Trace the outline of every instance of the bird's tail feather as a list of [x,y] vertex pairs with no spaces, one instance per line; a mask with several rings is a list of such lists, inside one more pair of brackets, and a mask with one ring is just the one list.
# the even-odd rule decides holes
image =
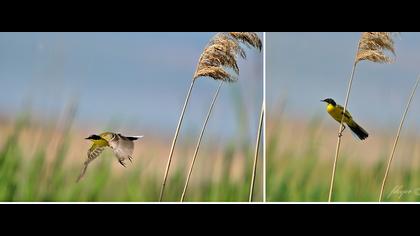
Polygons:
[[86,171],[87,167],[87,165],[85,164],[79,176],[76,181],[77,182],[79,182],[83,177]]
[[366,132],[361,126],[359,126],[356,122],[352,121],[349,125],[348,123],[349,128],[353,131],[353,133],[357,135],[360,140],[363,140],[367,138],[368,136],[367,130]]
[[142,138],[145,136],[141,135],[143,136],[131,136],[127,137],[128,139],[134,141],[132,140],[137,140]]

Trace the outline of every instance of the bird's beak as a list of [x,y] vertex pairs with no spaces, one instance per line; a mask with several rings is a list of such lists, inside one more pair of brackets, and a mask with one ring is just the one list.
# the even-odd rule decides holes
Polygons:
[[101,139],[101,137],[97,135],[92,135],[84,139],[91,140],[97,140]]
[[320,100],[321,102],[325,102],[325,100]]

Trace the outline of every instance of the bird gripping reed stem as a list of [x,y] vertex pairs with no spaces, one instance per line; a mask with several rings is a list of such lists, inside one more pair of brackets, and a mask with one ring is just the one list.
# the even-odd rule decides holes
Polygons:
[[395,61],[385,54],[385,51],[389,51],[395,55],[394,42],[392,38],[392,32],[363,32],[359,40],[356,54],[353,66],[351,77],[349,83],[343,111],[343,115],[341,119],[335,155],[333,168],[329,192],[329,201],[331,203],[334,184],[336,169],[339,153],[343,128],[344,115],[346,111],[355,71],[357,64],[361,61],[366,60],[377,63],[390,63]]
[[[331,202],[335,178],[337,162],[338,160],[339,152],[341,144],[341,140],[343,129],[343,125],[344,115],[343,115],[340,123],[336,148],[334,162],[333,167],[330,184],[328,202]],[[348,87],[344,106],[343,110],[343,114],[344,114],[345,114],[347,107],[352,84],[354,77],[355,71],[357,64],[357,63],[356,59],[353,65],[352,71]],[[358,45],[358,50],[356,51],[359,51],[359,47]],[[359,44],[360,46],[360,41]]]

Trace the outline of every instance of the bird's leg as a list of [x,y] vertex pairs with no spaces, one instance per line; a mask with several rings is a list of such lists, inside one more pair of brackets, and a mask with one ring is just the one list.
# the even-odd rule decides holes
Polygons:
[[129,161],[132,163],[132,157],[130,156],[128,156]]
[[127,167],[126,164],[122,161],[124,160],[119,160],[119,162],[122,166],[126,168]]
[[342,137],[343,133],[344,129],[345,131],[346,126],[344,124],[343,127],[339,133],[339,135],[337,136]]

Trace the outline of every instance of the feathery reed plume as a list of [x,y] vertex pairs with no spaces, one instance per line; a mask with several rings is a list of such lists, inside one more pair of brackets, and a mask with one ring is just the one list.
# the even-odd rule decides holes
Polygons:
[[236,75],[239,75],[239,69],[237,63],[237,55],[240,55],[244,59],[246,59],[246,53],[239,43],[241,42],[249,47],[257,47],[260,51],[262,47],[262,43],[257,34],[250,32],[232,32],[228,33],[218,33],[210,42],[200,57],[196,71],[194,75],[194,79],[205,76],[210,77],[216,80],[221,80],[227,82],[236,82],[236,76],[226,71],[226,68],[230,68],[234,71]]
[[[393,33],[389,32],[363,32],[359,41],[356,55],[352,70],[351,75],[349,82],[344,105],[343,114],[347,111],[347,107],[351,90],[355,72],[356,67],[359,62],[365,60],[371,61],[377,63],[390,63],[394,61],[391,58],[385,55],[384,51],[391,51],[395,56],[394,42],[392,38]],[[337,163],[340,149],[342,133],[344,129],[343,121],[345,116],[342,116],[339,128],[335,155],[333,167],[330,184],[328,201],[331,203],[334,184]]]
[[258,35],[256,33],[250,32],[230,32],[229,34],[234,38],[239,41],[243,43],[249,47],[253,47],[256,48],[261,51],[262,47],[262,42]]
[[249,32],[232,32],[230,33],[218,33],[209,43],[201,55],[188,92],[178,123],[171,147],[165,171],[164,178],[162,183],[159,201],[162,201],[167,178],[172,160],[174,150],[185,113],[195,81],[201,77],[208,77],[227,82],[235,82],[237,77],[226,71],[226,67],[232,69],[237,76],[239,73],[239,69],[236,60],[238,53],[241,57],[246,58],[245,52],[240,45],[239,42],[243,42],[249,46],[257,45],[260,49],[263,45],[259,39],[257,34]]
[[395,152],[399,139],[402,128],[407,114],[411,103],[412,101],[420,81],[420,75],[419,75],[413,88],[407,104],[400,123],[394,142],[392,150],[390,155],[385,173],[382,184],[379,198],[379,202],[381,202],[383,198],[383,194],[385,186],[389,172],[391,164],[393,160]]
[[[210,116],[219,93],[221,85],[225,82],[236,82],[239,75],[239,68],[237,64],[237,57],[239,56],[244,59],[246,59],[246,54],[244,49],[241,47],[241,42],[249,47],[254,47],[261,50],[262,46],[262,42],[256,33],[252,32],[230,32],[228,33],[219,33],[213,38],[205,49],[200,57],[194,77],[194,79],[205,76],[221,81],[217,90],[214,96],[206,118],[201,131],[193,157],[189,170],[180,201],[184,201],[186,192],[189,184],[190,178],[198,153],[201,143],[202,136],[203,136]],[[233,70],[234,74],[228,72],[226,69],[230,69]]]
[[361,37],[359,45],[359,49],[356,58],[356,63],[363,60],[367,60],[378,63],[392,63],[394,60],[390,57],[386,55],[384,51],[386,50],[390,51],[395,56],[394,42],[392,38],[392,32],[364,32]]
[[259,125],[257,135],[256,145],[255,149],[254,158],[253,169],[251,182],[250,189],[249,198],[249,202],[251,202],[253,201],[253,197],[255,181],[256,173],[257,169],[257,165],[258,155],[260,143],[260,139],[262,131],[262,128],[264,116],[264,102],[262,105],[260,116]]

